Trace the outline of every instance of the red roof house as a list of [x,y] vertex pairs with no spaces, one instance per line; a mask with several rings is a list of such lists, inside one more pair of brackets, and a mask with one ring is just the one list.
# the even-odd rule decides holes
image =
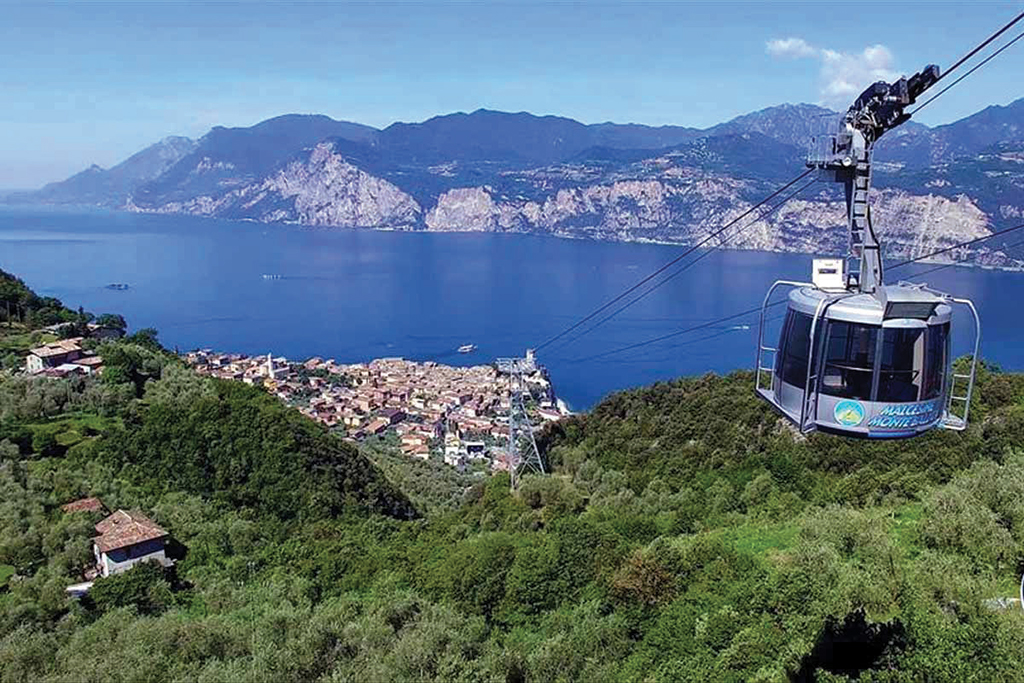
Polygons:
[[120,509],[94,525],[98,535],[93,540],[94,550],[100,574],[106,576],[126,571],[139,562],[146,561],[156,561],[166,567],[174,563],[165,555],[165,545],[169,533],[140,512]]

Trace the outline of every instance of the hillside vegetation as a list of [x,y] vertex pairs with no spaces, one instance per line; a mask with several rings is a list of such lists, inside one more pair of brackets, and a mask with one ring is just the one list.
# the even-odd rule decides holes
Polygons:
[[[255,388],[196,376],[144,334],[101,346],[108,368],[102,378],[36,379],[0,374],[0,681],[788,681],[999,681],[1020,679],[1024,663],[1024,611],[997,599],[1016,596],[1024,552],[1024,376],[983,370],[967,433],[940,432],[890,444],[796,435],[753,395],[749,373],[685,379],[612,395],[592,411],[548,427],[540,440],[554,475],[527,478],[514,496],[504,474],[473,483],[375,453],[387,476],[362,453]],[[172,533],[175,569],[140,568],[98,582],[80,602],[64,594],[90,561],[93,515],[61,512],[62,503],[97,495],[110,508],[138,508]]]
[[[472,486],[455,510],[418,519],[404,497],[353,449],[255,389],[195,376],[155,351],[136,351],[162,366],[138,398],[132,384],[5,379],[0,386],[0,519],[0,562],[17,570],[0,597],[0,674],[5,681],[156,680],[737,680],[1008,680],[1017,678],[1024,641],[1024,614],[992,608],[991,598],[1014,596],[1024,540],[1024,377],[987,371],[981,378],[976,422],[966,434],[936,433],[906,442],[879,444],[820,436],[799,440],[752,397],[747,374],[682,380],[612,396],[593,411],[545,432],[544,445],[557,474],[528,480],[514,497],[503,475]],[[175,535],[181,557],[173,576],[142,572],[99,581],[91,598],[71,603],[62,592],[89,559],[90,518],[60,513],[58,505],[84,495],[99,495],[111,507],[142,507]]]

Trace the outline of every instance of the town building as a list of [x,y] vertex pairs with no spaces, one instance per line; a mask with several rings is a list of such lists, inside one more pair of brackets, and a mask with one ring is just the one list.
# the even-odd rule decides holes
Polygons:
[[99,355],[91,354],[90,352],[84,351],[82,356],[75,360],[71,364],[83,369],[86,374],[94,374],[99,372],[102,368],[104,364],[103,358]]
[[405,453],[409,456],[423,460],[428,460],[430,457],[430,450],[428,445],[424,444],[423,445],[415,446],[410,449]]
[[564,416],[559,410],[549,407],[541,407],[537,409],[537,414],[545,421],[557,421],[563,418]]
[[455,469],[460,473],[465,471],[466,467],[466,457],[463,451],[457,450],[450,450],[446,447],[444,455],[444,462]]
[[382,417],[378,417],[371,421],[364,429],[367,434],[374,435],[382,434],[390,425],[390,422],[386,419]]
[[88,323],[87,328],[89,337],[104,340],[117,339],[124,336],[124,331],[118,328],[102,326],[96,323]]

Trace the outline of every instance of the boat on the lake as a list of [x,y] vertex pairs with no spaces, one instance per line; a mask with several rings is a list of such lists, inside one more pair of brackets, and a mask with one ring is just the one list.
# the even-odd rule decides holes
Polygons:
[[473,344],[466,344],[458,347],[458,352],[464,354],[472,352],[476,350],[477,346]]
[[129,289],[129,285],[124,283],[111,283],[106,285],[106,289],[122,291]]

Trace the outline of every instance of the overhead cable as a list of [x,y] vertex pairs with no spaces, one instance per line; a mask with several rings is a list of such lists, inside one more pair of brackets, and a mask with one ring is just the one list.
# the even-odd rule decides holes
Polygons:
[[[621,353],[654,344],[698,330],[705,329],[761,311],[761,305],[751,309],[683,329],[579,359],[568,361],[572,363],[581,363]],[[949,251],[967,246],[1018,230],[1024,229],[1024,223],[1010,228],[996,232],[984,237],[974,239],[910,259],[889,267],[890,271]],[[948,264],[942,264],[941,269],[960,263],[966,259],[961,259]],[[770,308],[783,304],[784,300],[779,300],[765,307]],[[925,272],[930,272],[941,268],[936,268]]]
[[1024,224],[1020,224],[1015,226],[994,232],[984,236],[941,249],[903,261],[889,267],[891,270],[897,268],[936,256],[941,254],[995,238],[999,236],[1011,233],[1024,228]]
[[[638,302],[713,252],[714,247],[708,249],[691,261],[686,263],[670,274],[592,325],[561,345],[557,349],[571,343],[584,336]],[[728,236],[723,238],[723,242],[737,236],[754,225],[760,220],[766,217],[783,206],[788,201],[818,181],[814,179],[795,190],[770,208],[762,212],[747,225]]]
[[749,208],[740,215],[706,237],[696,244],[688,248],[681,254],[668,262],[614,298],[610,300],[574,324],[535,347],[535,351],[539,351],[595,317],[674,265],[709,241],[715,238],[736,223],[811,173],[815,169],[809,169],[794,178],[771,194]]
[[909,113],[912,116],[946,92],[952,88],[986,64],[1000,54],[1019,40],[1024,36],[1023,31],[998,50],[987,57],[957,79],[922,103]]
[[[959,265],[964,261],[961,260],[960,260],[942,264],[914,274],[914,277],[920,277],[941,270]],[[1024,240],[1013,244],[1003,246],[1002,249],[1008,250],[1020,246],[1024,245]]]
[[961,58],[950,67],[943,72],[935,82],[937,83],[957,69],[964,63],[980,51],[1013,26],[1024,18],[1024,12],[1022,12],[996,32]]

